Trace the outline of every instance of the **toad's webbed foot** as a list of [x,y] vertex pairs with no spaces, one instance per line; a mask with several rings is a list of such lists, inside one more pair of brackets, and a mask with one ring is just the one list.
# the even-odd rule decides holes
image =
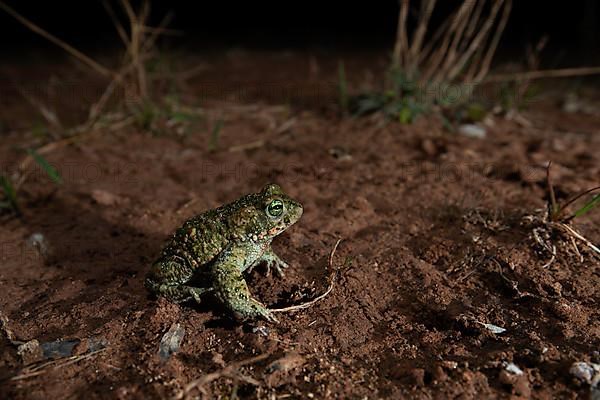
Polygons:
[[256,260],[251,266],[248,271],[249,273],[257,265],[264,262],[267,267],[266,276],[271,276],[271,268],[274,269],[276,274],[280,277],[284,277],[284,269],[289,268],[289,264],[284,261],[275,253],[270,248],[263,253],[261,257]]

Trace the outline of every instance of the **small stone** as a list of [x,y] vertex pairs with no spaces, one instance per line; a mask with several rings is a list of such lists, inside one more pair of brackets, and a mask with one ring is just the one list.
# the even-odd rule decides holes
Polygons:
[[164,362],[173,354],[179,351],[180,346],[185,334],[185,329],[178,323],[173,323],[168,331],[164,335],[161,340],[159,348],[159,355]]
[[510,385],[510,386],[514,385],[517,379],[515,375],[510,373],[505,370],[500,371],[500,372],[498,377],[500,382],[506,385]]
[[108,345],[108,343],[107,339],[101,336],[95,336],[97,337],[92,337],[87,340],[87,352],[94,352],[100,350],[104,348]]
[[38,232],[39,233],[33,233],[27,240],[27,245],[37,250],[40,255],[44,258],[48,258],[51,254],[51,248],[48,241],[43,234]]
[[294,369],[301,366],[305,363],[305,359],[300,354],[293,352],[287,354],[283,357],[270,363],[266,370],[269,374],[277,371],[281,371],[286,372]]
[[263,325],[261,325],[254,327],[252,330],[253,333],[261,335],[267,337],[269,336],[269,332],[270,332],[269,328]]
[[51,342],[46,342],[41,344],[42,349],[44,358],[61,358],[71,356],[75,347],[81,342],[79,339],[75,339],[71,340],[59,340]]
[[454,370],[458,368],[458,363],[455,361],[443,361],[442,364],[444,368],[447,368],[451,370]]
[[[495,325],[486,323],[482,323],[483,326],[489,331],[495,334],[501,334],[507,331],[506,330],[506,329]],[[510,363],[513,365],[515,364]]]
[[431,139],[427,138],[428,139],[424,139],[421,143],[421,147],[424,152],[429,156],[433,156],[437,155],[437,147],[433,141]]
[[458,129],[458,131],[461,135],[473,138],[477,138],[481,139],[485,138],[487,134],[487,130],[483,127],[473,124],[462,124]]
[[336,146],[329,149],[329,154],[334,158],[340,161],[351,161],[353,157],[352,156],[347,149],[344,148],[340,146]]
[[282,357],[274,361],[268,365],[265,371],[265,381],[269,387],[278,387],[286,383],[292,382],[306,361],[304,357],[294,351],[286,354]]
[[600,374],[600,364],[589,363],[583,362],[575,362],[570,366],[569,372],[574,376],[580,380],[589,384],[591,384],[595,376]]
[[511,362],[507,363],[504,363],[504,367],[506,371],[515,375],[523,375],[524,372],[515,364]]
[[499,377],[499,381],[504,384],[511,386],[513,394],[526,398],[530,398],[531,392],[531,388],[527,377],[521,369],[513,363],[504,363],[504,369],[500,372]]
[[97,189],[92,191],[91,196],[94,201],[99,204],[105,206],[113,206],[118,204],[122,202],[122,199],[118,196],[114,194],[103,190]]
[[580,111],[581,109],[581,103],[576,93],[570,92],[565,97],[565,98],[562,109],[567,113],[576,113]]

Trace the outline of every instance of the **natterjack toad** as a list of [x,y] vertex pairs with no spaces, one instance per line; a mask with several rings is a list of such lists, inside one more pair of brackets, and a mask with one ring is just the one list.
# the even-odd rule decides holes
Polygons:
[[274,237],[283,232],[301,217],[303,209],[301,204],[287,196],[278,185],[268,184],[261,192],[244,196],[231,203],[203,213],[187,221],[177,230],[156,261],[152,266],[145,283],[147,288],[154,293],[176,303],[192,299],[200,303],[202,294],[213,292],[216,298],[237,317],[246,318],[256,318],[261,317],[271,321],[275,319],[266,307],[251,296],[242,274],[263,261],[269,269],[273,267],[279,275],[283,275],[282,269],[288,266],[271,250],[271,243]]

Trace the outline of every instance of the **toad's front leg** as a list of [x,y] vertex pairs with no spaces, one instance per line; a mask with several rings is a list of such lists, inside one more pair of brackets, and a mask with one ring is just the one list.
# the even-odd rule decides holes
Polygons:
[[242,318],[263,318],[272,322],[278,322],[272,314],[263,304],[253,298],[243,277],[242,272],[248,264],[252,265],[254,260],[247,259],[255,253],[254,249],[249,246],[236,246],[225,249],[217,259],[212,267],[213,281],[213,286],[215,295],[225,306],[229,310],[237,317]]
[[267,276],[271,275],[270,274],[271,268],[274,268],[278,276],[283,277],[284,275],[283,269],[290,267],[285,261],[281,260],[277,254],[276,255],[270,246],[267,251],[264,252],[259,261],[261,262],[265,262],[267,266]]
[[270,246],[269,246],[265,252],[253,263],[249,266],[246,272],[252,272],[253,268],[259,264],[264,263],[267,267],[266,276],[270,276],[271,268],[275,268],[276,274],[280,277],[284,277],[284,271],[282,271],[290,266],[286,262],[279,258],[279,256],[274,252]]

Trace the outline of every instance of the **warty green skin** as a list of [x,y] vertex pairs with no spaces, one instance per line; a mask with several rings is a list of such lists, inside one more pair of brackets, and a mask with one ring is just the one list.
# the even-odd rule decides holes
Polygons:
[[[296,222],[301,216],[303,211],[302,205],[285,194],[278,185],[269,184],[258,193],[246,195],[231,203],[199,215],[185,222],[175,233],[152,266],[145,282],[147,288],[154,293],[176,303],[193,299],[199,303],[203,294],[212,292],[219,301],[238,318],[263,318],[270,321],[276,321],[271,312],[262,304],[252,297],[243,276],[244,271],[249,271],[257,264],[265,262],[268,268],[274,267],[277,273],[282,276],[282,268],[289,266],[271,250],[271,243],[274,238]],[[284,206],[280,216],[274,216],[268,209],[275,201]]]

